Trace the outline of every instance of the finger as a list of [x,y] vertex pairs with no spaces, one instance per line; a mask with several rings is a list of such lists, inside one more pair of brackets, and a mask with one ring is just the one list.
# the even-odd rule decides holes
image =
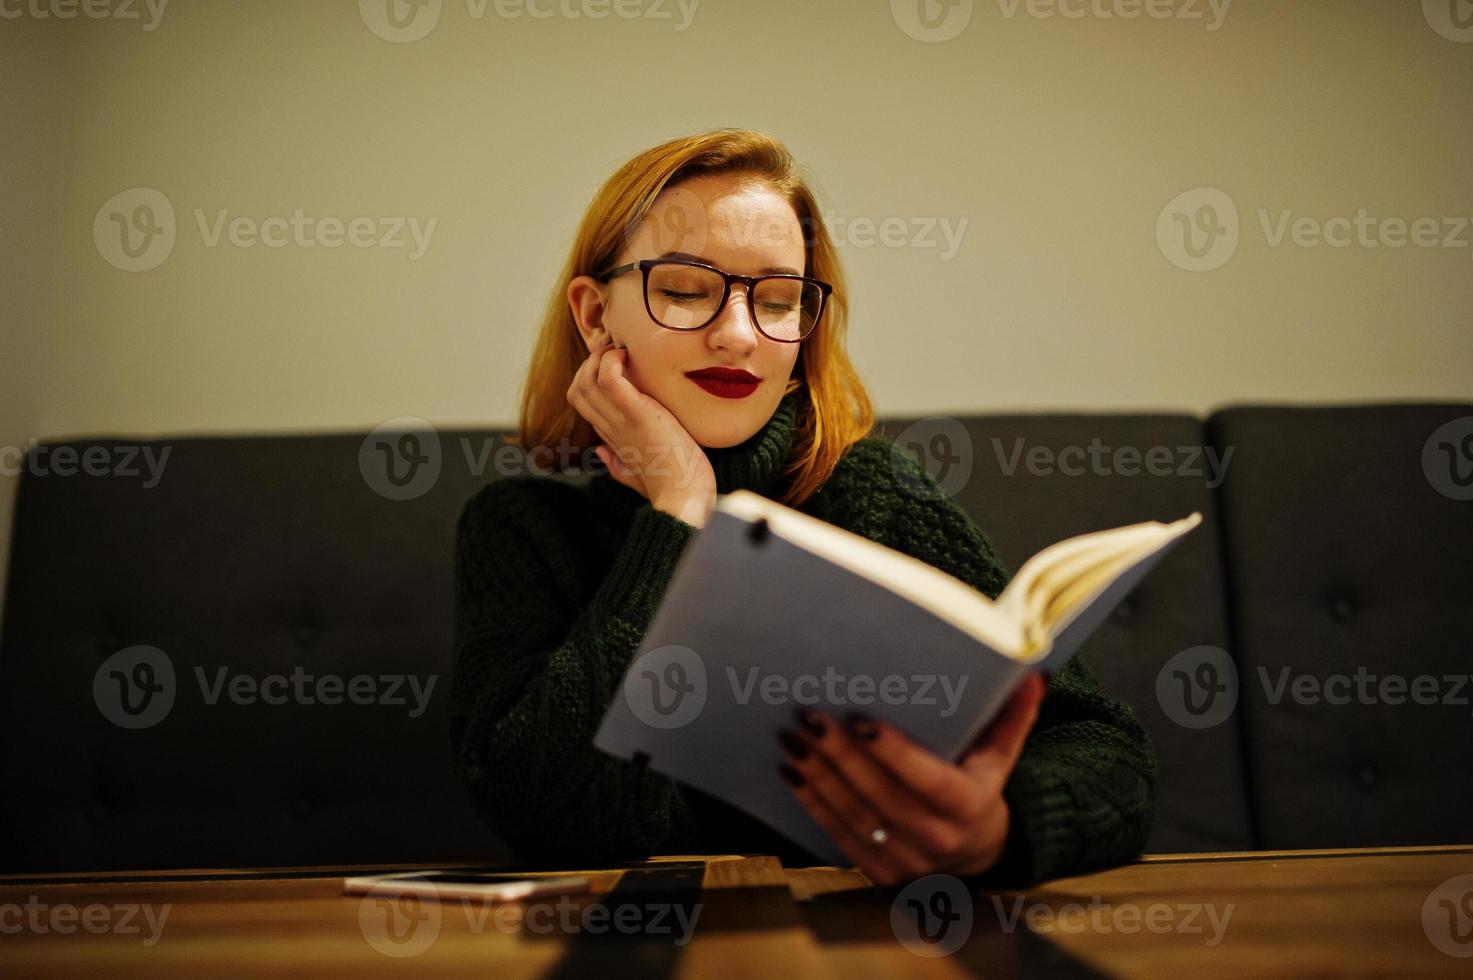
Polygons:
[[[861,735],[851,735],[825,715],[815,712],[823,722],[824,734],[818,737],[808,725],[802,725],[806,736],[803,747],[810,747],[840,777],[860,803],[874,815],[877,823],[907,842],[907,846],[933,860],[949,856],[962,844],[961,823],[947,819],[952,815],[914,793],[863,747],[867,740]],[[806,774],[802,761],[790,759],[788,763]],[[857,829],[866,834],[874,827],[861,826]]]
[[593,401],[598,396],[597,374],[602,355],[613,347],[607,342],[593,348],[576,370],[568,388],[570,399],[574,392],[581,392],[586,404],[591,404],[594,410],[605,415],[604,406]]
[[916,743],[899,730],[876,719],[864,718],[863,722],[874,732],[873,738],[855,738],[854,743],[898,785],[936,817],[965,823],[986,804],[986,794],[972,777],[956,765]]
[[[594,429],[601,439],[608,443],[607,434],[611,428],[606,417],[590,399],[587,393],[587,389],[576,377],[567,390],[566,396],[569,403]],[[580,375],[584,369],[580,368]]]
[[814,820],[847,858],[878,886],[886,886],[906,879],[908,869],[902,865],[902,854],[890,848],[893,838],[884,845],[877,845],[868,837],[875,824],[862,831],[855,831],[850,823],[821,792],[808,777],[800,775],[801,784],[795,786],[791,779],[785,780],[790,789]]
[[1036,719],[1046,686],[1042,676],[1035,672],[1026,677],[979,745],[962,760],[960,768],[987,784],[1000,789],[1013,769]]
[[606,346],[590,355],[593,361],[585,390],[586,395],[600,413],[621,429],[627,424],[627,417],[633,409],[633,403],[627,398],[629,383],[622,373],[622,359],[625,353]]

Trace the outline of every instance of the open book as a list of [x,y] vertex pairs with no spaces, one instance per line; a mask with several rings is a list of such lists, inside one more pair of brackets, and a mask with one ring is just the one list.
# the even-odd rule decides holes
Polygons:
[[842,722],[851,711],[882,719],[940,756],[954,760],[966,752],[1030,670],[1058,670],[1166,552],[1202,519],[1198,512],[1170,523],[1148,522],[1077,536],[1051,545],[1027,560],[995,601],[966,583],[920,560],[746,490],[719,496],[706,526],[694,535],[675,567],[668,588],[593,741],[610,755],[634,760],[743,809],[831,864],[849,863],[782,781],[776,769],[785,757],[775,735],[780,727],[793,728],[795,707],[813,707]]

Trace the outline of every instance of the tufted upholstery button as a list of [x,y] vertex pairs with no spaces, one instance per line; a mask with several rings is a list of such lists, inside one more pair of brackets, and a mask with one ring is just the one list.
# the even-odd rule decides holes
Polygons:
[[303,646],[310,646],[314,644],[321,631],[313,622],[301,621],[291,627],[292,636]]
[[109,656],[121,649],[121,638],[115,630],[109,627],[103,627],[98,634],[97,639],[98,652],[105,656]]
[[1357,770],[1356,777],[1357,782],[1361,789],[1368,791],[1372,789],[1376,784],[1378,780],[1377,772],[1374,768],[1368,765],[1363,765]]
[[1333,620],[1342,623],[1347,621],[1354,611],[1354,603],[1347,594],[1339,593],[1332,599],[1330,612]]
[[1135,612],[1135,601],[1132,597],[1127,597],[1112,611],[1112,618],[1118,623],[1128,623],[1134,618]]
[[305,818],[312,811],[312,805],[305,797],[299,796],[292,802],[291,811],[294,816],[299,819]]

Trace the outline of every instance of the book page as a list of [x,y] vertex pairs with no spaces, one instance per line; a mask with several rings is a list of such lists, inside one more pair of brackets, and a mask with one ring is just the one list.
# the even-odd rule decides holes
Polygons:
[[1003,655],[1015,659],[1026,659],[1027,653],[1019,621],[998,608],[988,596],[959,579],[916,558],[844,529],[830,524],[749,491],[741,490],[719,496],[716,509],[748,521],[766,519],[772,532],[906,598]]
[[748,521],[766,519],[772,532],[898,594],[1002,654],[1020,662],[1035,662],[1047,655],[1057,634],[1124,572],[1201,523],[1200,512],[1170,523],[1151,521],[1081,535],[1052,544],[1027,560],[996,602],[964,582],[920,560],[749,491],[741,490],[718,497],[716,509]]

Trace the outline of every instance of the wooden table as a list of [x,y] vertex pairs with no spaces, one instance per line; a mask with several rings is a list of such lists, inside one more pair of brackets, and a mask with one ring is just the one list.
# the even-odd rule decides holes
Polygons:
[[875,889],[859,872],[830,868],[785,869],[771,856],[665,857],[620,868],[594,870],[592,894],[498,906],[455,900],[419,903],[342,895],[341,878],[355,869],[115,875],[0,878],[0,976],[53,976],[131,974],[170,977],[424,973],[475,977],[674,975],[806,976],[1043,974],[1189,976],[1261,974],[1384,974],[1473,975],[1473,844],[1442,847],[1153,856],[1106,872],[1054,880],[1027,892],[958,892],[956,879],[925,880],[902,889]]

